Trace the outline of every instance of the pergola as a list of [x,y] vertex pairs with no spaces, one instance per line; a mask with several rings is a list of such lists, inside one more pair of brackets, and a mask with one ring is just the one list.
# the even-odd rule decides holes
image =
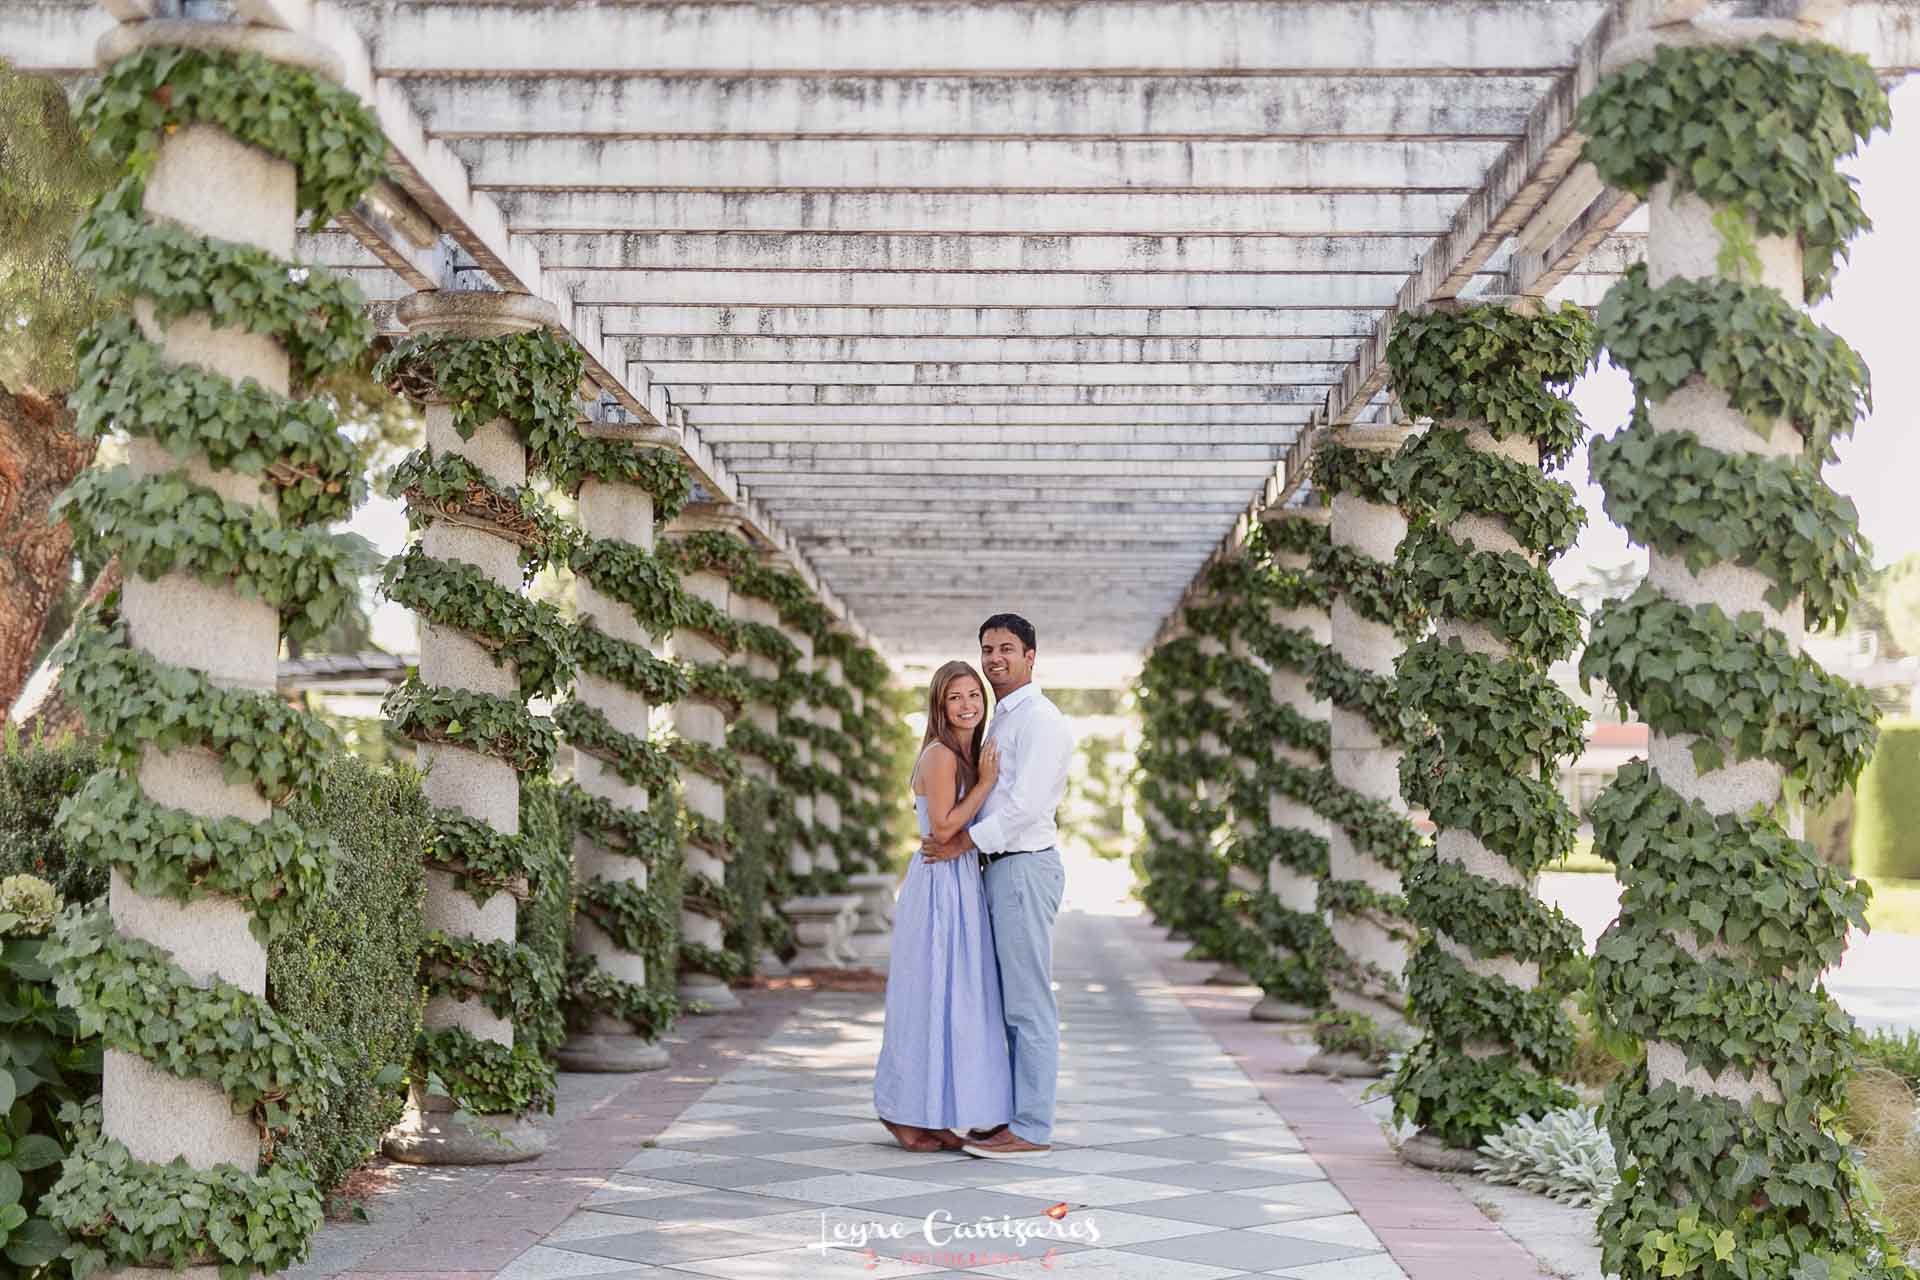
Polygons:
[[[287,1099],[314,1089],[321,1052],[267,1000],[267,940],[325,887],[334,846],[286,802],[324,791],[330,736],[273,694],[281,641],[321,633],[354,593],[357,552],[325,526],[350,512],[361,462],[315,385],[364,356],[374,318],[396,341],[379,375],[424,407],[423,446],[395,470],[417,538],[388,564],[383,590],[421,619],[421,654],[382,708],[417,751],[427,832],[412,1105],[386,1149],[418,1163],[492,1163],[534,1156],[555,1072],[658,1069],[673,1016],[731,1007],[731,982],[775,951],[807,967],[844,965],[849,932],[888,928],[895,713],[882,654],[911,667],[966,653],[979,617],[1014,608],[1039,624],[1042,651],[1143,680],[1147,906],[1261,985],[1273,1020],[1313,1021],[1322,1049],[1380,1066],[1393,1033],[1420,1027],[1392,1086],[1423,1131],[1407,1158],[1457,1168],[1496,1120],[1562,1106],[1579,935],[1532,892],[1538,871],[1573,848],[1576,820],[1545,779],[1579,744],[1582,715],[1547,670],[1573,654],[1649,723],[1649,747],[1593,809],[1597,843],[1621,870],[1622,907],[1590,964],[1597,1020],[1645,1049],[1608,1104],[1630,1178],[1602,1222],[1611,1265],[1629,1275],[1811,1274],[1886,1252],[1828,1116],[1849,1072],[1851,1026],[1819,985],[1866,900],[1799,839],[1795,809],[1852,785],[1875,740],[1871,700],[1807,655],[1804,634],[1843,615],[1867,561],[1851,509],[1819,472],[1869,398],[1859,357],[1806,316],[1864,215],[1836,165],[1891,115],[1880,83],[1920,67],[1920,0],[1142,0],[744,4],[32,0],[0,10],[0,56],[27,70],[103,81],[89,108],[126,173],[80,224],[79,261],[122,307],[83,337],[74,406],[130,436],[126,466],[83,473],[65,512],[122,556],[124,590],[76,624],[62,680],[110,760],[59,814],[62,833],[115,873],[106,910],[62,912],[48,965],[107,1041],[101,1125],[65,1162],[84,1177],[121,1165],[136,1206],[119,1261],[144,1266],[189,1182],[222,1214],[275,1220],[226,1256],[270,1271],[300,1251],[320,1212],[304,1174],[261,1159]],[[1585,442],[1563,396],[1602,342],[1635,376],[1636,414],[1591,454],[1611,512],[1652,554],[1646,585],[1587,620],[1547,572],[1580,527],[1577,496],[1545,473]],[[574,754],[554,796],[572,845],[540,863],[521,824],[522,781],[547,775],[563,738]],[[518,933],[518,900],[564,867],[568,955],[538,954]],[[548,562],[572,570],[572,615],[525,590]],[[564,1012],[564,1044],[527,1036],[538,1001]],[[72,1202],[66,1221],[97,1235],[105,1212]]]
[[[1014,607],[1034,618],[1052,655],[1104,656],[1122,677],[1242,510],[1279,499],[1302,481],[1300,442],[1319,428],[1383,416],[1382,347],[1394,314],[1437,299],[1492,293],[1595,299],[1640,249],[1628,199],[1578,166],[1572,109],[1594,82],[1600,49],[1667,6],[1654,0],[1369,0],[1365,3],[1123,3],[682,5],[260,2],[235,7],[319,36],[341,54],[393,146],[394,179],[350,215],[304,234],[302,255],[349,272],[376,302],[431,288],[497,288],[551,299],[586,355],[601,417],[674,431],[712,497],[740,504],[756,534],[784,552],[892,656],[919,661],[965,653],[975,615]],[[100,6],[40,1],[10,5],[0,21],[0,53],[27,70],[91,74],[95,37],[114,20]],[[1920,60],[1912,3],[1885,0],[1845,8],[1833,36],[1898,75]]]

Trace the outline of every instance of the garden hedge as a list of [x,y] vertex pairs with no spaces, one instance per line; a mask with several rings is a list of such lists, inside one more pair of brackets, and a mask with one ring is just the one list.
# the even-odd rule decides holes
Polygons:
[[[420,850],[427,823],[427,809],[411,770],[376,770],[352,757],[340,757],[328,765],[318,804],[289,806],[303,825],[331,836],[339,850],[340,868],[331,892],[304,906],[268,954],[268,994],[272,1007],[316,1035],[332,1054],[340,1084],[320,1090],[314,1111],[297,1119],[286,1140],[311,1166],[322,1191],[337,1189],[349,1171],[373,1153],[381,1134],[398,1118],[405,1097],[397,1078],[417,1026],[423,997],[413,977],[417,966],[423,882]],[[53,882],[69,906],[105,897],[106,870],[71,856],[54,828],[54,813],[102,763],[93,746],[72,742],[27,748],[10,742],[0,764],[0,876],[29,873]]]

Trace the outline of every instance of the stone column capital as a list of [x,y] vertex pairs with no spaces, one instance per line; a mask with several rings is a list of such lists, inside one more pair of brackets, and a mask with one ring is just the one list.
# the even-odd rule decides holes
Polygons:
[[444,335],[465,340],[508,336],[546,328],[564,333],[557,308],[551,303],[527,294],[494,292],[433,290],[413,293],[396,304],[395,316],[411,335]]

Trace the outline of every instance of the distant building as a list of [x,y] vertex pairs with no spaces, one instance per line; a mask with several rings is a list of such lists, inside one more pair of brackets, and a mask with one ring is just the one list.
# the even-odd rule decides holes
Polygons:
[[1649,738],[1648,727],[1642,723],[1589,723],[1583,753],[1561,770],[1560,781],[1562,795],[1585,826],[1588,809],[1623,764],[1646,756]]

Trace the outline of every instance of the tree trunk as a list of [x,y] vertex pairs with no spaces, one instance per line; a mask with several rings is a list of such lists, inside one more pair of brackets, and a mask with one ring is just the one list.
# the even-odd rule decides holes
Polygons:
[[[19,724],[21,737],[24,742],[53,741],[69,735],[86,733],[87,725],[81,711],[66,699],[58,685],[59,671],[48,658],[33,674],[16,700],[11,717]],[[122,585],[123,577],[117,554],[109,559],[93,582],[62,639],[71,634],[107,596]]]
[[29,388],[14,392],[0,386],[0,706],[11,706],[23,688],[50,609],[64,591],[71,562],[72,537],[64,521],[48,518],[51,503],[93,459],[98,441],[73,434],[74,415],[61,398],[46,398]]

